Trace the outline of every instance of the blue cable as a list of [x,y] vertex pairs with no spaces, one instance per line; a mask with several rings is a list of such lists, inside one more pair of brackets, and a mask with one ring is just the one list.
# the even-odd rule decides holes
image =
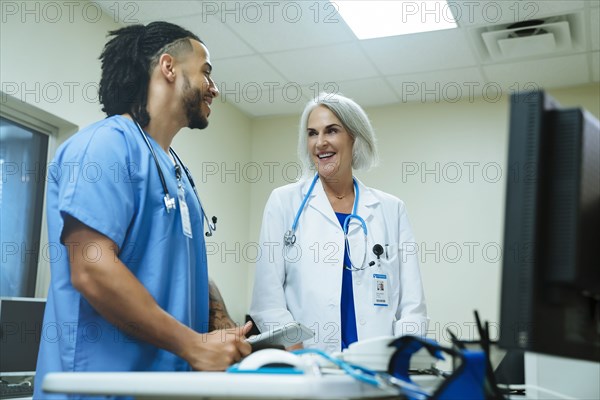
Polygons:
[[354,366],[347,363],[339,359],[332,357],[326,353],[320,350],[314,349],[299,349],[292,352],[299,355],[302,354],[316,354],[324,358],[337,366],[349,375],[354,378],[358,380],[369,384],[378,387],[382,384],[378,380],[374,378],[375,372],[358,366]]
[[[340,368],[348,375],[357,380],[379,388],[389,387],[393,387],[403,394],[407,396],[411,399],[427,399],[431,395],[414,384],[395,379],[386,373],[381,373],[356,365],[350,364],[339,359],[335,358],[320,350],[316,349],[298,349],[291,352],[298,355],[305,354],[317,354]],[[396,380],[396,384],[392,383]]]

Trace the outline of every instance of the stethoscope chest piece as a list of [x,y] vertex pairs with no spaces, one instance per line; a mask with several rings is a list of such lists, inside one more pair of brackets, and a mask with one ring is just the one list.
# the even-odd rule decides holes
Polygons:
[[288,230],[284,235],[284,242],[285,246],[291,246],[295,244],[296,240],[296,236],[293,232],[292,230]]
[[176,203],[175,198],[171,197],[168,193],[163,197],[167,213],[170,213],[171,210],[175,210],[176,208]]

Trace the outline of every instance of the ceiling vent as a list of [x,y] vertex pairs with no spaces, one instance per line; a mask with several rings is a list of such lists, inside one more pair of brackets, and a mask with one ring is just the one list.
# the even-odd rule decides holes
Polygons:
[[493,27],[489,27],[487,31],[480,33],[491,60],[497,61],[520,58],[526,58],[568,51],[573,49],[573,41],[571,35],[571,21],[566,16],[517,22],[513,24]]

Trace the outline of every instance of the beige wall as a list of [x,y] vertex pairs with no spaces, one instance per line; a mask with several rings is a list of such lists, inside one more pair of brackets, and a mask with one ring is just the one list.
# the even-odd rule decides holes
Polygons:
[[[77,125],[82,126],[104,117],[97,102],[97,91],[100,73],[100,62],[98,58],[106,40],[107,31],[119,28],[109,15],[101,12],[98,6],[80,1],[78,6],[44,8],[38,3],[11,2],[17,8],[3,16],[3,20],[0,26],[0,37],[2,48],[0,63],[1,78],[3,91]],[[60,6],[60,1],[52,4]],[[73,10],[70,14],[69,7]]]

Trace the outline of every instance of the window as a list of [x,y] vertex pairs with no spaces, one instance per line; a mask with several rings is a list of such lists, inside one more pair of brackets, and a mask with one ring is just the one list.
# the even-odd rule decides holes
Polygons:
[[33,297],[35,294],[43,205],[48,148],[48,135],[39,132],[16,123],[4,117],[0,117],[0,193],[0,230],[2,258],[0,272],[0,297]]

